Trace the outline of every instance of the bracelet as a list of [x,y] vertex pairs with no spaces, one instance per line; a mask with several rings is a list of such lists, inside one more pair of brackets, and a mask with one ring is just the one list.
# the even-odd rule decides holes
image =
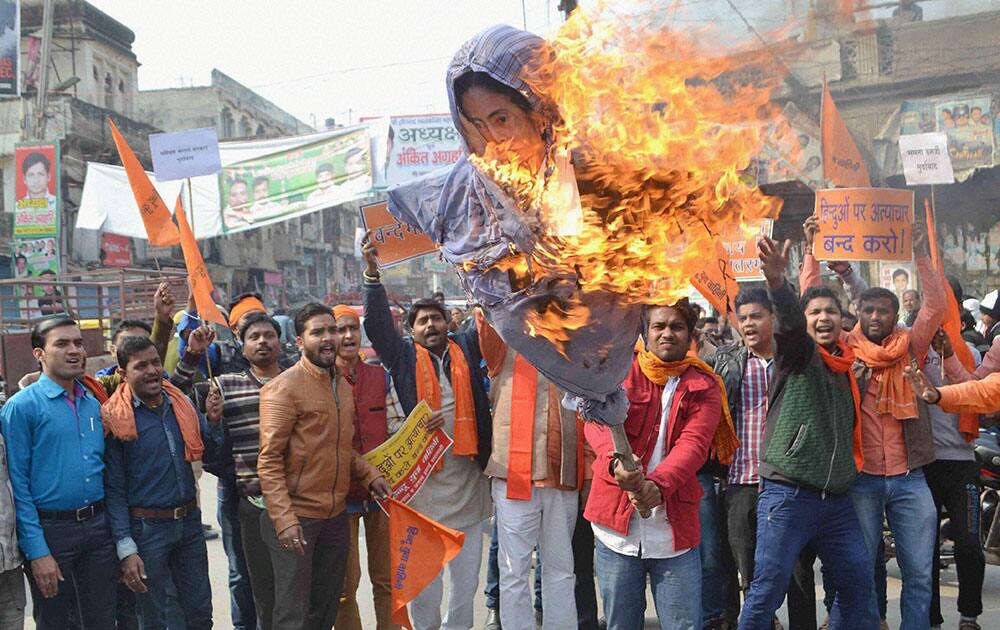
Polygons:
[[372,283],[380,283],[380,275],[377,271],[374,276],[369,274],[366,269],[363,273],[363,277],[365,281]]

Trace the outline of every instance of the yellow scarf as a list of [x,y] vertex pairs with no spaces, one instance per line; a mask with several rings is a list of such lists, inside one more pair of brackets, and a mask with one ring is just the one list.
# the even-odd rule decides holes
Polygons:
[[665,362],[648,350],[643,349],[637,353],[640,368],[648,380],[662,387],[670,377],[678,377],[690,367],[714,378],[720,389],[723,416],[713,438],[710,454],[724,465],[729,465],[739,444],[732,422],[725,385],[722,380],[709,365],[693,354],[686,355],[681,361]]

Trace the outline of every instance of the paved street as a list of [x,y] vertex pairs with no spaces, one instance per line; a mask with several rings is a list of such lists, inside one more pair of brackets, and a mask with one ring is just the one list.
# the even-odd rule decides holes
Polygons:
[[[228,578],[227,562],[220,538],[208,542],[209,562],[213,593],[214,616],[216,627],[222,629],[232,628],[227,582]],[[988,565],[984,590],[984,612],[979,621],[984,630],[1000,630],[1000,567]],[[958,628],[958,614],[956,610],[957,578],[953,566],[942,572],[942,606],[945,618],[944,629]],[[888,596],[889,600],[888,617],[891,628],[899,628],[899,614],[900,576],[896,563],[892,560],[889,564]],[[361,613],[366,628],[374,628],[375,623],[370,584],[367,580],[363,559],[362,563],[363,575],[358,599]],[[214,478],[206,474],[201,481],[201,488],[203,505],[214,506],[216,498]],[[480,592],[478,596],[475,629],[481,628],[486,615],[481,592],[485,579],[485,557],[480,577]],[[652,601],[647,592],[646,629],[658,628]],[[821,577],[817,564],[816,578],[818,603],[817,609],[823,611]],[[218,531],[214,507],[208,509],[204,520],[211,523]],[[783,607],[778,616],[787,627],[787,614]],[[26,628],[34,628],[34,623],[29,618]],[[486,538],[483,548],[485,553],[490,542]],[[824,619],[820,611],[820,622]]]

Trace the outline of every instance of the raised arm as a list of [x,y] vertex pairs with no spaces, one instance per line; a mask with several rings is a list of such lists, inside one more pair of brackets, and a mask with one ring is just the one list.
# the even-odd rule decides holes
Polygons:
[[913,237],[913,247],[917,271],[924,294],[924,300],[910,333],[911,349],[916,356],[921,357],[926,353],[944,318],[946,303],[945,293],[941,281],[941,274],[933,268],[928,249],[926,225],[917,222],[914,226]]
[[165,280],[159,286],[154,295],[154,306],[156,315],[153,322],[151,338],[162,361],[166,360],[167,349],[173,332],[172,312],[175,304],[175,300],[169,285]]
[[[801,269],[799,275],[799,285],[800,295],[805,293],[809,288],[821,285],[820,265],[813,253],[813,244],[818,225],[815,215],[811,215],[803,225],[806,242],[806,248]],[[845,288],[852,303],[857,303],[862,293],[868,288],[868,284],[856,271],[851,263],[843,261],[833,261],[828,263],[828,267],[836,273],[844,284]]]
[[381,283],[374,248],[367,236],[362,248],[367,264],[364,283],[365,316],[364,327],[366,333],[383,364],[391,371],[397,367],[402,358],[405,346],[403,339],[395,328],[385,288]]
[[785,272],[790,244],[788,240],[782,245],[764,237],[759,243],[758,250],[766,280],[768,293],[774,307],[776,322],[774,330],[776,364],[792,371],[800,371],[811,359],[816,347],[806,331],[806,321],[799,302],[785,276]]

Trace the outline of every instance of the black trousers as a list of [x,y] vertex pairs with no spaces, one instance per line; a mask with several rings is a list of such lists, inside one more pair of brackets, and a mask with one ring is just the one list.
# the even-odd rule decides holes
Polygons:
[[[754,574],[754,557],[756,550],[758,485],[728,485],[724,495],[724,506],[726,514],[728,539],[739,576],[740,586],[745,598]],[[792,574],[787,594],[787,602],[789,618],[789,630],[816,630],[816,605],[813,566],[817,553],[807,546],[801,554]]]
[[577,520],[572,540],[572,549],[574,557],[575,587],[575,596],[578,620],[578,629],[583,630],[598,630],[598,610],[594,576],[594,537],[591,524],[583,518],[582,507],[578,512]]
[[314,519],[299,517],[305,544],[305,555],[280,548],[274,528],[261,528],[261,536],[270,553],[273,570],[275,593],[272,628],[276,630],[326,630],[333,627],[336,618],[343,586],[350,541],[350,530],[346,512],[329,519]]
[[[924,466],[925,477],[930,488],[939,518],[943,507],[948,514],[955,546],[955,559],[959,585],[958,610],[961,615],[975,617],[982,613],[982,592],[985,569],[985,560],[980,541],[980,492],[978,467],[974,461],[961,461],[939,460]],[[940,564],[934,561],[932,579],[931,625],[939,625],[943,623],[940,606],[939,582],[940,578]],[[936,553],[940,554],[940,535],[936,542]]]

